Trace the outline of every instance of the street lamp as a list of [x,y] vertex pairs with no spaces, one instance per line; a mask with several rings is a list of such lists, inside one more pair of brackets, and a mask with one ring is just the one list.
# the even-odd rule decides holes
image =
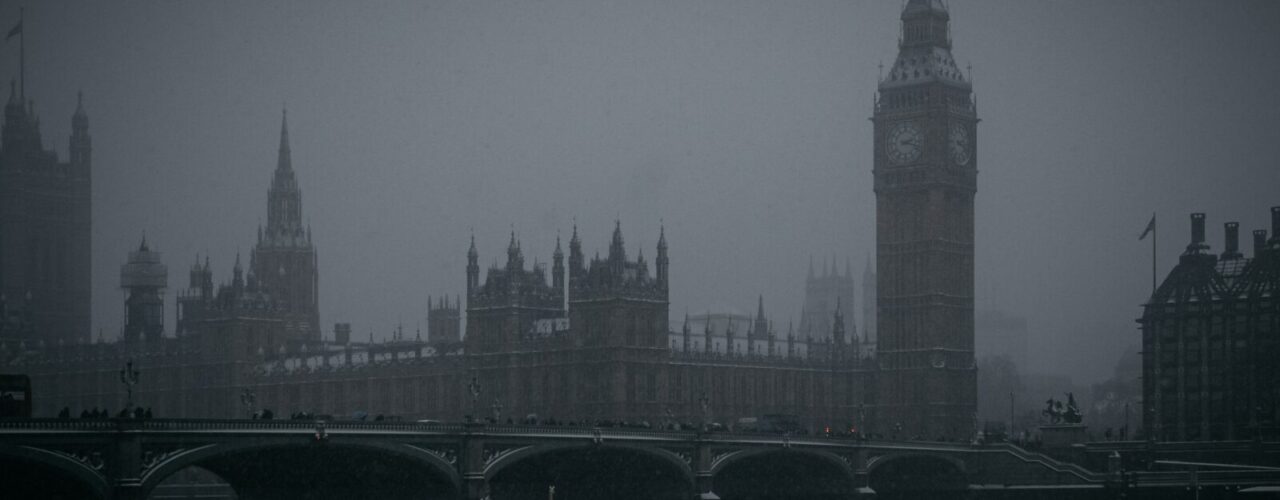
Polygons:
[[472,418],[478,419],[478,398],[482,391],[482,388],[477,378],[474,375],[467,387],[472,396],[473,406]]
[[132,390],[133,386],[138,383],[140,374],[138,370],[134,368],[132,360],[129,360],[120,371],[119,375],[121,383],[125,385],[127,393],[127,402],[125,410],[127,411],[133,407]]
[[710,417],[710,401],[706,393],[704,391],[698,400],[702,411],[703,417],[703,427],[705,431],[709,423]]
[[249,387],[245,387],[240,395],[240,400],[245,409],[249,419],[253,417],[256,400],[256,395]]
[[499,399],[495,397],[491,406],[493,418],[495,424],[500,422],[500,418],[503,407]]
[[861,440],[868,433],[865,414],[865,402],[859,402],[858,410],[857,434],[855,437]]
[[1126,400],[1124,408],[1124,426],[1121,431],[1120,436],[1121,441],[1125,441],[1128,439],[1128,435],[1130,423],[1130,403]]

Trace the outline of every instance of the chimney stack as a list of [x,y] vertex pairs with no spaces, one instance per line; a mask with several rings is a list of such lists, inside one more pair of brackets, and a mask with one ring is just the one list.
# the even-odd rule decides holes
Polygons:
[[1272,229],[1271,232],[1273,239],[1280,238],[1280,206],[1272,206],[1271,209]]
[[1266,247],[1267,241],[1267,230],[1253,230],[1254,242],[1254,258],[1260,257]]
[[1191,242],[1187,250],[1199,250],[1206,249],[1205,240],[1205,213],[1192,213],[1190,217],[1192,225],[1191,229],[1192,233]]
[[1243,257],[1239,250],[1238,222],[1228,222],[1224,224],[1224,250],[1221,259],[1237,259]]

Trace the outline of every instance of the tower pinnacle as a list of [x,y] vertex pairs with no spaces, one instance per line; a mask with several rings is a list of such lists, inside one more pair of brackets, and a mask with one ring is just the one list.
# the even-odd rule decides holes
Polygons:
[[280,142],[278,152],[278,157],[277,170],[292,170],[287,121],[287,108],[282,111],[282,118],[280,136]]
[[615,219],[615,229],[613,233],[609,253],[609,260],[620,262],[626,260],[626,257],[624,243],[620,227],[620,219]]

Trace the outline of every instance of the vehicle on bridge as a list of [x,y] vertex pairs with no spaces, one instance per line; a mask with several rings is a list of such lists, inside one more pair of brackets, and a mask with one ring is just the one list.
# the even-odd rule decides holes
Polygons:
[[11,417],[30,418],[32,414],[32,396],[30,379],[27,375],[17,374],[0,374],[0,417]]
[[783,414],[766,414],[759,417],[749,417],[739,418],[733,425],[731,430],[735,432],[750,433],[785,434],[797,435],[801,434],[803,429],[799,423],[799,417],[795,415]]

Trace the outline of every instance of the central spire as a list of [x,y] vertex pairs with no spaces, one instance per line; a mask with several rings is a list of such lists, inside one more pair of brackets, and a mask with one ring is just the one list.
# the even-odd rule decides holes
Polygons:
[[287,109],[282,109],[282,117],[280,137],[280,142],[278,152],[278,159],[277,170],[282,170],[287,171],[292,170],[287,121]]
[[617,262],[622,262],[626,260],[626,256],[624,244],[620,226],[620,219],[615,219],[615,229],[611,241],[609,252],[609,260]]
[[295,173],[292,168],[287,123],[287,111],[282,110],[278,163],[272,177],[272,181],[268,193],[268,217],[266,231],[267,240],[273,245],[285,243],[289,245],[300,244],[305,239],[306,231],[302,223],[302,200]]

